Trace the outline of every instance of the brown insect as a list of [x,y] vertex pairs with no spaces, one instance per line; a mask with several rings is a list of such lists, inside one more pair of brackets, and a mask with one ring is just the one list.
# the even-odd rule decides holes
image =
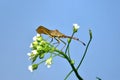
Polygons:
[[[49,35],[52,39],[50,42],[54,41],[53,40],[53,38],[57,40],[58,42],[56,43],[60,43],[60,41],[64,43],[66,46],[66,43],[62,40],[59,38],[70,38],[76,40],[80,42],[85,46],[86,44],[78,39],[79,38],[68,36],[60,32],[56,29],[57,30],[50,30],[44,27],[44,26],[40,26],[36,29],[37,33],[42,34],[44,34]],[[64,45],[63,49],[65,47]]]

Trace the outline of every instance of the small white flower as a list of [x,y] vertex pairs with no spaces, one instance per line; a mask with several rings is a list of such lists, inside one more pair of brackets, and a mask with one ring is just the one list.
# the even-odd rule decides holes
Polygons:
[[37,53],[37,50],[32,50],[32,52],[31,53],[27,53],[28,57],[29,56],[28,60],[33,60],[35,57]]
[[81,27],[77,24],[73,24],[73,25],[75,29],[79,29]]
[[77,24],[73,24],[73,31],[74,33],[77,32],[80,26]]
[[28,70],[31,72],[33,72],[33,68],[31,64],[29,67],[28,65]]
[[34,36],[33,39],[33,41],[36,41],[37,40],[37,36]]
[[52,57],[51,57],[47,59],[45,63],[46,66],[47,64],[47,68],[50,68],[52,63]]
[[29,56],[28,60],[31,60],[32,58],[32,53],[27,53],[28,57]]
[[37,54],[37,50],[32,50],[33,55],[34,54]]
[[31,53],[27,53],[27,54],[30,58],[31,54]]
[[37,37],[41,36],[39,35],[41,34],[37,34]]

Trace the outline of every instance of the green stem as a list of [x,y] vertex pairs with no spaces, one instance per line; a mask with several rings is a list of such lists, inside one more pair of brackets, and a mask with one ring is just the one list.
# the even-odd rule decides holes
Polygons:
[[58,52],[65,57],[66,60],[68,61],[72,68],[75,74],[79,80],[84,80],[82,78],[79,74],[77,70],[73,64],[71,62],[70,58],[64,53],[58,50],[55,51]]
[[70,52],[70,49],[69,48],[71,47],[68,47],[68,56],[71,60]]
[[37,64],[39,65],[46,61],[47,60],[44,60],[40,62]]
[[72,69],[67,75],[64,80],[68,80],[67,79],[73,71]]
[[77,68],[77,70],[78,70],[82,63],[85,57],[90,43],[92,39],[91,37],[86,47],[85,51],[81,60]]
[[[71,42],[71,39],[70,37],[70,41],[69,41],[65,51],[65,55],[66,54],[68,49]],[[72,37],[73,37],[74,33],[73,31],[71,38]],[[68,55],[70,55],[69,53]]]
[[64,56],[56,53],[51,53],[55,55],[53,57],[59,56],[60,57],[64,58]]
[[79,80],[83,80],[81,76],[79,74],[77,70],[74,66],[74,65],[69,62],[72,68],[76,75]]
[[67,79],[73,71],[74,70],[71,70],[64,79],[64,80],[68,80]]
[[[78,64],[77,70],[78,70],[82,63],[85,57],[90,43],[92,39],[92,33],[90,29],[89,31],[90,39],[87,45],[82,58],[80,61],[79,66]],[[73,71],[72,69],[67,75],[64,80],[66,80],[70,75]]]

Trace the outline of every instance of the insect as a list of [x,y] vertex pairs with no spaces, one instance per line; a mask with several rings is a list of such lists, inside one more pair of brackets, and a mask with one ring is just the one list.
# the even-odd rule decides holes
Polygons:
[[[80,42],[85,46],[86,44],[78,39],[79,38],[68,36],[60,32],[56,29],[54,30],[50,30],[46,28],[43,26],[39,26],[36,30],[37,33],[42,34],[49,35],[52,39],[50,42],[54,41],[53,40],[53,38],[57,40],[57,43],[60,43],[60,41],[64,43],[66,46],[66,43],[62,40],[59,38],[68,38],[76,40]],[[65,47],[65,46],[64,45],[64,47]]]

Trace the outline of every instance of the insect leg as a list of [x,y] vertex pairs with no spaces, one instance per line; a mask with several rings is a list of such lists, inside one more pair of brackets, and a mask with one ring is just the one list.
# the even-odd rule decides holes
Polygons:
[[53,41],[53,38],[52,37],[50,43],[54,42]]
[[60,50],[63,50],[66,45],[66,44],[63,40],[59,38],[59,39],[63,44],[64,42],[64,45],[62,49]]
[[61,41],[64,45],[62,49],[60,50],[63,50],[66,45],[66,43],[62,40],[59,38],[54,37],[57,41],[57,42],[53,44],[59,44],[55,47],[59,46],[59,45]]
[[55,37],[54,37],[57,41],[58,42],[52,44],[59,44],[55,46],[57,47],[60,43],[60,39]]

